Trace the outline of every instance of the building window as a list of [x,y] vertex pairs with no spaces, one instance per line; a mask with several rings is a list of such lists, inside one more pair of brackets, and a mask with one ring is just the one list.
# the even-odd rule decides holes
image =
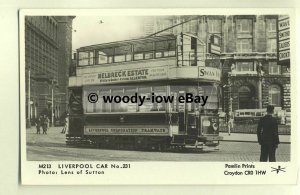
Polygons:
[[277,29],[276,24],[277,26],[276,19],[267,19],[267,31],[270,32],[276,32],[276,27]]
[[164,30],[164,33],[172,33],[172,28],[171,28],[167,30],[164,29],[171,27],[173,25],[171,20],[165,19],[161,19],[163,20],[158,21],[157,27],[157,31],[161,31]]
[[181,26],[183,26],[183,32],[190,32],[190,27],[191,27],[188,21],[187,23],[185,23]]
[[281,66],[276,63],[278,62],[269,62],[269,74],[281,74]]
[[237,42],[237,52],[244,53],[248,52],[252,52],[252,39],[238,39]]
[[250,19],[238,19],[236,22],[237,28],[237,32],[240,33],[251,33],[252,31],[252,20]]
[[239,109],[248,109],[255,108],[255,95],[253,91],[247,86],[243,86],[238,89],[239,106]]
[[196,35],[197,32],[198,20],[192,20],[190,23],[189,21],[190,25],[190,29],[191,33],[195,33]]
[[220,19],[215,19],[213,20],[209,20],[208,23],[208,29],[209,33],[221,33],[222,25],[222,23]]
[[252,62],[237,62],[236,65],[236,71],[239,72],[247,72],[256,70],[254,68],[254,63]]
[[270,39],[268,39],[267,46],[267,51],[269,52],[273,52],[273,53],[277,52],[277,40],[274,38]]
[[281,107],[281,90],[279,86],[277,85],[271,85],[269,89],[269,96],[270,104],[275,106],[276,107]]

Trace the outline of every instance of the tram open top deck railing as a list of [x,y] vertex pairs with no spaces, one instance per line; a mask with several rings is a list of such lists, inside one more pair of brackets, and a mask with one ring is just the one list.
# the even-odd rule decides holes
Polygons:
[[152,60],[165,58],[176,57],[178,67],[179,66],[204,66],[203,63],[204,64],[206,60],[215,60],[216,63],[207,63],[205,66],[211,67],[216,68],[220,68],[220,63],[218,63],[220,58],[203,52],[197,52],[197,53],[192,51],[184,52],[177,52],[177,56],[175,50],[170,50],[160,51],[154,50],[150,50],[142,53],[136,53],[132,54],[120,55],[110,56],[105,59],[105,62],[99,62],[99,57],[82,58],[79,62],[79,67],[82,67],[98,65],[111,64],[127,62],[147,60]]
[[174,57],[174,65],[177,65],[178,67],[185,66],[204,66],[216,68],[220,68],[220,57],[213,54],[207,53],[204,45],[196,42],[196,45],[177,43],[178,41],[174,35],[169,35],[167,36],[163,36],[146,38],[123,41],[101,44],[82,47],[77,50],[78,56],[76,67],[86,67],[102,65],[112,65],[122,63],[129,63],[135,61],[141,61],[168,58]]

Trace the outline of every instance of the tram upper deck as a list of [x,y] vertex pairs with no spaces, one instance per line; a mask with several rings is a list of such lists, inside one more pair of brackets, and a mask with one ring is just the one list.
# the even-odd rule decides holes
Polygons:
[[206,53],[206,45],[199,39],[192,35],[183,34],[175,36],[175,35],[160,36],[114,42],[88,46],[82,47],[77,50],[76,76],[69,77],[69,87],[77,87],[87,85],[102,85],[122,83],[130,83],[148,81],[170,80],[187,79],[208,82],[219,82],[221,76],[220,63],[207,63],[215,60],[210,55]]

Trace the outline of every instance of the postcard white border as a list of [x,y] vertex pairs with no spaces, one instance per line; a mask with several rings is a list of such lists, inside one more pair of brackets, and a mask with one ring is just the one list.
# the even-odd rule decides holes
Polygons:
[[[104,9],[98,10],[88,9],[90,10],[64,9],[53,10],[47,9],[24,9],[20,11],[19,23],[20,35],[19,39],[20,47],[20,95],[21,151],[21,182],[25,185],[105,185],[128,184],[144,185],[145,184],[174,184],[178,185],[191,184],[291,184],[295,184],[298,172],[297,162],[298,152],[297,146],[298,146],[296,122],[295,100],[296,68],[295,53],[296,55],[295,32],[295,9],[246,9],[241,9]],[[244,176],[224,176],[224,164],[241,164],[246,162],[147,162],[125,162],[131,164],[132,168],[125,171],[114,170],[110,169],[106,174],[99,176],[93,176],[89,177],[82,175],[78,176],[74,175],[64,176],[42,176],[37,174],[37,168],[39,163],[49,163],[53,165],[60,163],[68,163],[65,161],[51,161],[47,162],[33,161],[27,161],[26,152],[26,138],[25,115],[25,97],[25,57],[24,53],[25,49],[24,40],[24,15],[31,15],[104,15],[106,16],[127,15],[218,15],[229,15],[247,15],[251,14],[255,15],[264,14],[286,14],[290,15],[291,23],[291,91],[292,103],[291,135],[291,153],[291,162],[286,162],[268,163],[252,162],[258,168],[270,171],[271,167],[275,167],[279,165],[287,168],[285,174],[277,175],[270,173],[263,177],[259,176],[248,177]],[[89,163],[89,162],[81,162],[73,161],[69,163]],[[96,162],[99,163],[121,163],[119,162]]]

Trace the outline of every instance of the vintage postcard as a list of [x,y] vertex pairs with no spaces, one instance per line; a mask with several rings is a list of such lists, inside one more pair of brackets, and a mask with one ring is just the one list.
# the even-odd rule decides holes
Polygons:
[[21,179],[23,185],[58,185],[157,184],[295,184],[298,170],[297,163],[294,102],[295,68],[295,18],[293,9],[126,9],[78,10],[25,10],[20,10],[19,24],[20,34],[20,59]]

